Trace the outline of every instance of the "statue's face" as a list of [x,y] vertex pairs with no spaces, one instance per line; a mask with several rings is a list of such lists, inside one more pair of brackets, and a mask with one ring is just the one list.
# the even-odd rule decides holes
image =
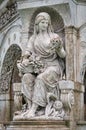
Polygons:
[[63,106],[62,102],[57,100],[56,102],[55,100],[53,107],[57,110],[61,110]]
[[49,21],[45,19],[40,21],[38,27],[39,25],[39,31],[46,31],[48,27],[49,22],[47,22]]

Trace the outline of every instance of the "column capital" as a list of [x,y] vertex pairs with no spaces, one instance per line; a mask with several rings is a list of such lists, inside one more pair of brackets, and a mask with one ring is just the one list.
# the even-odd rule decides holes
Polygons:
[[79,29],[74,26],[66,26],[65,29],[65,34],[73,34],[77,35]]

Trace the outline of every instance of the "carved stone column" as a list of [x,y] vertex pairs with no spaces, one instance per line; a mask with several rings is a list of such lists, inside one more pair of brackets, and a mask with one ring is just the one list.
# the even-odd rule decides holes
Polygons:
[[14,96],[14,113],[16,111],[20,111],[22,107],[22,100],[21,87],[21,83],[15,83],[13,84]]
[[78,31],[75,27],[71,26],[70,27],[66,27],[65,30],[65,41],[66,45],[65,43],[67,53],[66,58],[66,76],[67,80],[72,80],[76,81],[77,71],[76,67],[77,69],[77,48],[78,50],[77,45],[77,37]]
[[82,84],[78,81],[79,69],[79,48],[78,33],[78,29],[72,26],[69,27],[66,27],[65,30],[65,45],[67,54],[66,57],[66,79],[69,80],[75,81],[74,82],[74,92],[75,104],[71,112],[71,120],[82,120],[83,118],[83,112],[84,110],[83,109],[85,108],[81,109],[84,103],[84,90]]
[[10,121],[10,98],[9,93],[6,93],[0,92],[0,122],[5,122]]

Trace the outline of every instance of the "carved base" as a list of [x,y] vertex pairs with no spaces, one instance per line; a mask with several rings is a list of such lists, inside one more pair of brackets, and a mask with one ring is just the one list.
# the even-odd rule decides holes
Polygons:
[[6,127],[5,126],[6,130],[70,130],[70,128],[68,128],[66,124],[67,124],[66,121],[62,121],[52,120],[31,120],[27,121],[14,121],[10,123],[6,124],[5,123]]
[[47,120],[45,121],[49,120],[53,121],[51,120],[60,121],[64,121],[69,120],[70,116],[69,118],[68,116],[63,118],[59,117],[54,117],[50,116],[52,117],[46,117],[45,115],[43,116],[39,116],[27,118],[23,118],[19,116],[14,116],[13,121],[23,121],[36,120]]

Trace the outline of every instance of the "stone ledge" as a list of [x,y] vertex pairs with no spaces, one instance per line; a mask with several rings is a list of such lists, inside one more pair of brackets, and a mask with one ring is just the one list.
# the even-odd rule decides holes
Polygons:
[[77,125],[86,125],[86,121],[79,121],[78,120]]
[[[25,125],[66,125],[66,122],[68,122],[68,120],[65,121],[61,120],[48,120],[44,119],[46,120],[40,119],[29,119],[31,120],[27,119],[29,120],[22,121],[24,120],[16,121],[5,122],[4,125],[22,125],[20,124]],[[3,123],[2,121],[1,123]]]
[[67,127],[66,122],[66,121],[51,120],[29,120],[27,121],[13,121],[4,123],[5,129],[6,130],[60,130],[58,129],[63,130],[71,130]]
[[83,120],[77,122],[77,129],[75,130],[86,130],[86,121],[81,121]]
[[26,0],[23,2],[23,0],[17,0],[18,8],[18,10],[23,9],[32,8],[36,7],[49,6],[59,4],[57,5],[62,4],[68,4],[68,0],[47,0],[49,1],[43,0],[36,0],[32,1],[34,0],[30,1]]

